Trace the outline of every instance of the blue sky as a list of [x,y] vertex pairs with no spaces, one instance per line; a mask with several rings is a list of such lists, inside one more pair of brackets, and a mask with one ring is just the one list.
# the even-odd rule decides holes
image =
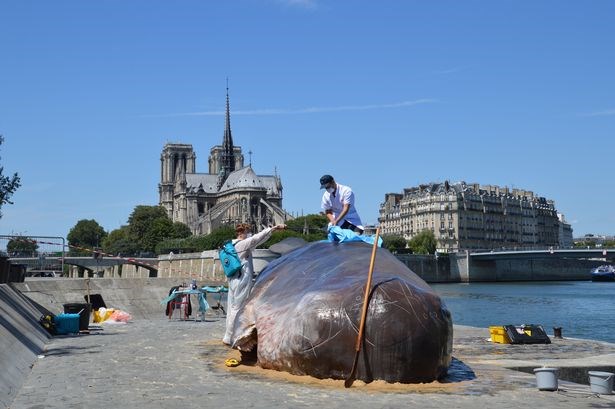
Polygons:
[[0,234],[65,236],[79,219],[96,219],[108,232],[123,225],[136,205],[157,205],[161,150],[166,142],[192,143],[197,155],[197,171],[206,172],[209,148],[222,142],[226,81],[229,77],[232,133],[236,144],[253,152],[252,163],[257,174],[280,173],[284,187],[284,207],[292,213],[317,213],[320,209],[319,176],[328,172],[355,190],[358,210],[365,223],[375,224],[384,194],[431,181],[462,181],[522,188],[551,199],[572,224],[575,237],[588,233],[615,234],[615,78],[615,2],[507,1],[405,1],[261,0],[209,1],[193,0],[71,1],[4,1],[0,6],[0,132],[6,137],[0,151],[4,174],[18,172],[24,184],[13,197],[14,205],[3,205]]

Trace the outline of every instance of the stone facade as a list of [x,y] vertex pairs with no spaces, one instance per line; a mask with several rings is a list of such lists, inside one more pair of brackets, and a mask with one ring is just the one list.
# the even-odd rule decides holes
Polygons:
[[431,230],[438,242],[438,252],[453,252],[463,249],[473,249],[526,248],[550,246],[558,246],[560,242],[560,223],[553,201],[535,195],[530,191],[490,185],[467,184],[463,182],[453,183],[432,183],[404,189],[403,193],[388,193],[380,206],[379,219],[382,235],[397,235],[409,240],[424,230]]
[[558,235],[559,241],[559,248],[570,248],[574,246],[573,233],[572,227],[566,220],[564,215],[558,212],[559,227],[559,231]]
[[191,144],[169,143],[164,146],[161,156],[161,181],[159,185],[160,205],[164,207],[172,220],[184,223],[190,228],[193,234],[207,234],[224,225],[234,225],[238,223],[251,223],[254,231],[259,231],[268,226],[282,223],[293,218],[282,207],[282,184],[279,175],[256,175],[251,165],[245,166],[241,147],[234,146],[231,132],[229,100],[227,89],[226,108],[226,121],[222,145],[212,146],[208,162],[208,173],[196,173],[196,156]]

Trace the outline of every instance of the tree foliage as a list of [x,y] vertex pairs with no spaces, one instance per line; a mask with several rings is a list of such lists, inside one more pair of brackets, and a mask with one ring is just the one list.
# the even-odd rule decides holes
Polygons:
[[391,252],[397,252],[406,248],[407,242],[403,237],[399,236],[382,236],[383,242],[382,247],[386,248]]
[[102,243],[102,248],[105,253],[120,256],[136,256],[139,252],[139,246],[132,240],[130,238],[127,226],[122,226],[121,228],[113,230],[105,237]]
[[[4,175],[4,167],[0,165],[0,209],[1,209],[4,204],[10,204],[14,203],[10,199],[13,194],[21,185],[20,179],[17,173],[15,173],[10,177]],[[4,141],[4,137],[0,134],[0,146]],[[2,214],[0,210],[0,218]]]
[[71,247],[69,254],[74,255],[79,255],[83,256],[92,254],[92,251],[77,249],[71,246],[81,247],[86,249],[93,250],[100,247],[107,234],[103,228],[95,219],[83,219],[78,221],[74,227],[69,232],[67,236],[68,243]]
[[[325,215],[317,214],[309,214],[289,221],[287,223],[287,230],[300,233],[306,241],[314,241],[324,239],[326,238],[326,228],[328,224],[328,220]],[[307,235],[303,233],[307,231]]]
[[[174,239],[170,238],[159,242],[156,246],[155,250],[157,254],[167,254],[170,252],[178,253],[199,252],[207,250],[214,250],[220,248],[225,241],[236,237],[235,231],[233,227],[222,227],[213,231],[207,235],[194,236],[183,239]],[[292,220],[287,223],[287,230],[282,230],[274,231],[271,237],[260,247],[264,248],[268,248],[272,245],[279,242],[288,237],[299,237],[309,242],[321,240],[326,238],[326,226],[328,222],[325,216],[316,214],[309,215]],[[306,229],[310,233],[302,234]]]
[[435,254],[437,246],[437,242],[435,238],[434,233],[430,230],[423,230],[414,237],[407,244],[414,254]]
[[590,240],[585,240],[587,241],[583,241],[575,242],[574,245],[575,247],[588,248],[586,247],[593,248],[594,248],[596,244],[594,241]]
[[[104,242],[103,247],[105,251],[110,254],[128,256],[141,256],[145,253],[155,253],[159,254],[168,253],[167,248],[177,249],[177,245],[181,243],[181,239],[192,236],[189,227],[182,223],[172,222],[164,208],[160,206],[137,205],[129,217],[127,225],[112,231]],[[159,252],[159,244],[164,251]],[[160,243],[168,243],[163,245]]]
[[33,257],[37,256],[38,245],[36,242],[25,236],[15,236],[9,240],[6,247],[9,257]]
[[[148,235],[152,229],[152,223],[158,219],[165,219],[169,221],[169,227],[172,221],[168,217],[165,209],[161,206],[155,206],[137,205],[128,219],[128,228],[130,236],[141,240]],[[155,229],[160,227],[158,226],[153,228]]]

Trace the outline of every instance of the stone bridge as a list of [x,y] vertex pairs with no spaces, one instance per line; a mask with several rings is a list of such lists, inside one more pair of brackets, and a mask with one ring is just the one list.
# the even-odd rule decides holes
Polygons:
[[615,248],[573,249],[565,249],[547,248],[531,250],[467,251],[434,256],[401,254],[397,255],[400,260],[427,282],[435,283],[440,282],[489,282],[512,281],[552,281],[589,280],[591,269],[605,263],[613,263],[615,259]]
[[[26,276],[39,275],[43,273],[49,273],[56,272],[60,275],[63,270],[63,265],[69,265],[69,277],[82,277],[93,276],[102,277],[106,275],[112,277],[116,276],[118,277],[123,276],[122,272],[127,272],[130,276],[137,277],[157,277],[158,267],[158,258],[136,258],[114,257],[77,257],[69,256],[65,257],[53,256],[41,256],[37,257],[14,257],[8,258],[11,264],[22,265],[26,267]],[[144,271],[148,273],[144,275]]]
[[500,250],[478,251],[473,251],[469,253],[469,257],[474,260],[528,260],[532,259],[536,260],[541,259],[599,259],[604,262],[611,263],[615,261],[615,248],[592,248],[588,249],[584,248],[565,249],[549,248],[544,249],[530,250]]
[[[155,258],[99,257],[58,257],[54,256],[36,257],[10,257],[10,264],[26,266],[26,276],[32,276],[41,275],[41,273],[57,272],[59,276],[63,269],[62,262],[70,267],[68,276],[72,278],[92,277],[103,278],[177,278],[185,281],[194,279],[198,281],[209,280],[226,282],[216,251],[210,250],[198,253],[170,254],[161,255]],[[253,252],[255,272],[259,272],[272,260],[279,256],[266,249],[257,249]]]

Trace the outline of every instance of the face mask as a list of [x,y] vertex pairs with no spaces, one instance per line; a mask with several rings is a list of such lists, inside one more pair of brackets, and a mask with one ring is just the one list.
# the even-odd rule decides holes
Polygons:
[[335,191],[335,189],[331,187],[329,188],[327,188],[326,191],[331,194]]

